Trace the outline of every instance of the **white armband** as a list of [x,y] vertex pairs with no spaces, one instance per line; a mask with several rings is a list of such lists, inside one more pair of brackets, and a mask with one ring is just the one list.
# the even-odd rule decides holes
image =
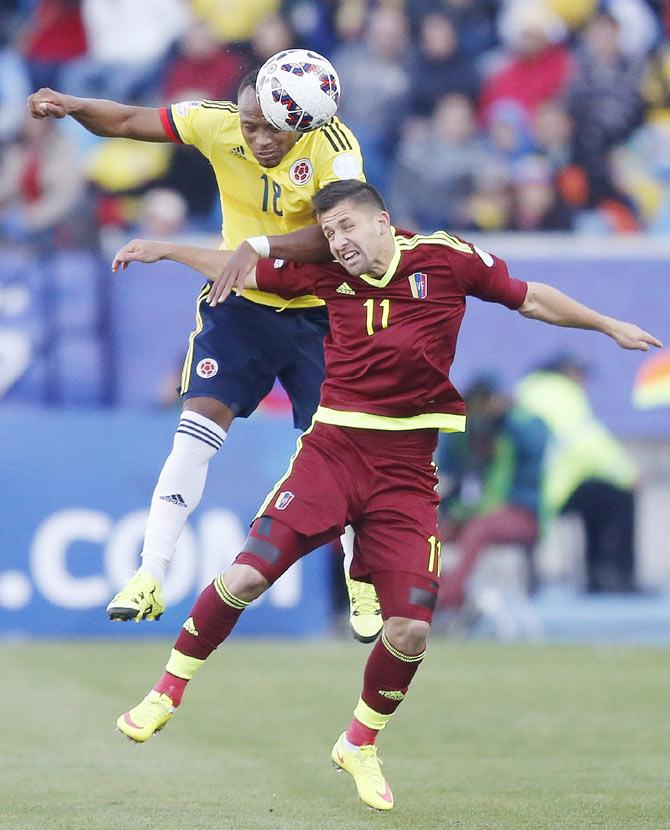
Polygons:
[[261,258],[266,258],[270,256],[270,244],[267,236],[259,236],[257,237],[247,238],[245,241],[252,247]]

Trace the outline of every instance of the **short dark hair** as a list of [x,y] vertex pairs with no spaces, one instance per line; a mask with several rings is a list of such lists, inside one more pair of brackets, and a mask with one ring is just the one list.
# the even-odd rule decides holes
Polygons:
[[260,67],[256,67],[245,74],[239,84],[237,94],[238,100],[246,88],[253,88],[255,91],[257,77]]
[[334,181],[321,189],[312,197],[312,206],[316,215],[329,211],[343,201],[350,200],[357,205],[367,205],[385,212],[387,209],[383,199],[379,192],[371,185],[356,179]]

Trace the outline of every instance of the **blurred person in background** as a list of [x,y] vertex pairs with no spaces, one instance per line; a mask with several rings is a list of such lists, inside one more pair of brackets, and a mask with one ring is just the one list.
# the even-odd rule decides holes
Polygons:
[[71,62],[86,55],[88,46],[86,33],[82,15],[82,0],[39,0],[22,30],[21,35],[22,50],[26,58],[30,74],[30,83],[33,88],[44,86],[58,86],[62,80],[61,74],[66,66]]
[[343,91],[339,113],[357,135],[366,164],[366,175],[369,181],[385,191],[388,177],[388,160],[393,156],[402,118],[410,109],[406,103],[411,81],[408,70],[409,34],[409,23],[402,9],[392,6],[380,5],[369,13],[363,39],[350,42],[337,51],[335,58]]
[[82,0],[82,13],[88,47],[85,56],[69,63],[61,75],[61,82],[73,95],[99,97],[126,100],[140,100],[157,88],[161,71],[169,50],[186,29],[189,21],[188,8],[185,0]]
[[410,80],[409,100],[414,114],[426,116],[432,112],[440,98],[449,93],[460,93],[471,98],[476,98],[480,85],[480,78],[473,58],[462,50],[459,43],[458,33],[447,14],[431,13],[422,17],[419,22],[419,34],[416,52],[409,64]]
[[555,99],[543,103],[536,108],[531,119],[531,139],[534,151],[542,155],[550,165],[551,170],[554,175],[571,162],[571,158],[574,124],[563,102]]
[[508,52],[502,66],[485,79],[480,100],[480,112],[485,122],[489,120],[491,108],[499,101],[513,101],[520,105],[530,117],[539,104],[561,95],[566,88],[572,69],[572,59],[565,41],[567,30],[563,22],[542,3],[519,0],[507,4],[502,8],[499,19],[499,32]]
[[586,390],[587,367],[577,357],[562,353],[522,380],[517,389],[517,400],[525,410],[544,420],[551,436],[548,454],[544,493],[548,511],[552,514],[576,514],[582,519],[586,538],[586,591],[591,592],[628,592],[636,590],[635,567],[635,494],[638,477],[636,466],[621,444],[594,415]]
[[515,165],[512,193],[513,203],[509,226],[509,230],[528,232],[544,232],[567,231],[572,230],[573,220],[572,212],[557,193],[553,183],[550,166],[544,157],[537,155],[527,155]]
[[223,43],[242,43],[250,40],[260,21],[264,18],[278,11],[280,4],[280,0],[217,0],[190,0],[190,5],[193,13],[197,18],[205,21],[218,40]]
[[13,47],[8,17],[0,15],[0,152],[3,143],[16,137],[20,130],[25,117],[25,98],[30,88],[30,81],[25,63],[19,52]]
[[407,13],[412,21],[429,14],[446,15],[452,23],[457,34],[459,43],[465,53],[476,58],[496,45],[495,19],[498,3],[494,0],[407,0],[406,5]]
[[464,206],[464,227],[470,230],[479,231],[504,231],[509,226],[513,204],[512,197],[512,187],[508,168],[490,158],[483,167],[476,172],[473,191]]
[[0,235],[7,240],[30,243],[45,249],[53,247],[71,247],[81,243],[85,246],[95,243],[96,237],[85,201],[86,193],[84,176],[78,161],[76,144],[59,125],[52,122],[38,122],[25,115],[22,128],[16,140],[6,145],[0,157]]
[[506,544],[522,546],[527,555],[529,568],[528,585],[531,590],[535,587],[532,554],[539,535],[545,455],[549,432],[541,419],[531,415],[501,391],[499,381],[492,375],[482,375],[473,381],[464,394],[468,413],[468,424],[466,433],[441,436],[437,454],[437,462],[440,485],[441,540],[455,545],[456,561],[454,567],[442,573],[437,610],[448,611],[459,609],[465,601],[468,580],[481,555],[489,545]]
[[250,65],[262,65],[270,57],[279,52],[295,46],[296,37],[288,21],[277,13],[265,17],[259,22],[255,29],[248,45]]
[[[218,42],[206,23],[201,20],[193,20],[178,42],[176,51],[165,68],[161,89],[161,99],[166,100],[184,100],[196,98],[208,98],[218,100],[228,100],[234,98],[239,83],[248,70],[248,63],[245,57],[235,49]],[[201,93],[196,96],[189,94],[195,89]]]
[[627,57],[621,49],[619,25],[614,17],[607,13],[600,13],[589,22],[581,34],[575,72],[567,92],[568,110],[575,124],[573,136],[573,161],[585,171],[587,189],[586,204],[592,208],[611,206],[610,217],[617,230],[633,230],[637,228],[637,222],[630,208],[630,201],[616,189],[611,177],[610,164],[610,152],[615,145],[626,140],[641,122],[643,111],[641,91],[642,65],[640,60]]
[[472,192],[476,173],[486,161],[487,155],[483,140],[477,135],[476,118],[473,103],[462,94],[449,94],[440,99],[429,122],[415,120],[406,123],[391,175],[389,201],[401,226],[429,230],[439,227],[462,228],[465,220],[463,203]]

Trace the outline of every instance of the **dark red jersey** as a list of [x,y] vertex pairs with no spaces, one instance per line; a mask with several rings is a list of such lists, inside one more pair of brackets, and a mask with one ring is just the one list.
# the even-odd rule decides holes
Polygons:
[[386,274],[378,278],[368,275],[352,276],[338,264],[302,265],[261,259],[256,276],[259,289],[289,298],[311,292],[327,302],[331,331],[325,342],[326,377],[315,420],[342,426],[385,429],[437,428],[448,431],[462,431],[465,426],[465,404],[448,377],[468,296],[518,309],[526,297],[527,283],[510,278],[505,262],[443,231],[423,236],[394,231],[396,251]]

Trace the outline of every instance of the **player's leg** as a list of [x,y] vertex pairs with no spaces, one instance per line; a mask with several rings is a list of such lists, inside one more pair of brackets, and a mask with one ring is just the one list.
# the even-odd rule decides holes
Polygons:
[[[335,766],[350,773],[354,779],[359,796],[367,805],[379,810],[390,810],[393,806],[392,791],[380,768],[376,744],[377,735],[385,727],[404,698],[425,654],[432,612],[437,595],[436,583],[431,577],[420,578],[415,575],[385,572],[373,575],[385,618],[383,634],[372,649],[364,670],[363,687],[349,727],[339,737],[333,748],[331,756]],[[407,597],[414,599],[415,603],[408,603]],[[388,617],[389,608],[396,613]]]
[[342,484],[345,479],[343,469],[333,470],[340,463],[347,470],[347,443],[337,429],[316,424],[310,432],[298,439],[297,449],[286,474],[268,495],[233,566],[201,592],[176,642],[164,675],[143,701],[118,719],[117,727],[134,741],[142,742],[166,724],[179,704],[186,685],[207,658],[229,634],[246,606],[276,580],[301,556],[341,535],[347,516],[347,495]]
[[356,541],[351,569],[352,574],[375,585],[381,604],[385,630],[372,649],[365,668],[362,691],[351,724],[336,743],[331,756],[335,765],[352,774],[361,800],[377,809],[387,810],[393,807],[393,796],[379,766],[376,750],[376,738],[404,698],[423,657],[433,612],[437,600],[440,563],[437,535],[437,504],[435,469],[432,460],[437,435],[427,430],[389,435],[360,430],[353,438],[366,462],[365,477],[368,481],[368,493],[363,509],[354,522]]
[[268,310],[235,297],[213,310],[204,301],[204,289],[198,300],[197,327],[190,339],[181,379],[181,393],[184,398],[184,408],[176,430],[172,450],[163,467],[152,497],[141,556],[142,563],[138,571],[115,596],[106,608],[111,620],[158,619],[165,608],[161,587],[167,568],[175,553],[177,542],[189,517],[199,504],[204,491],[209,463],[222,446],[234,417],[246,417],[253,412],[272,386],[277,370],[264,353],[265,347],[263,322]]
[[[319,402],[321,385],[325,375],[323,339],[328,333],[328,319],[325,309],[318,308],[302,311],[295,317],[294,344],[289,361],[279,374],[279,378],[288,395],[292,405],[294,425],[301,430],[307,429]],[[374,586],[351,578],[349,568],[353,554],[354,538],[353,532],[349,526],[340,539],[344,555],[343,563],[345,582],[349,599],[349,619],[352,636],[361,642],[370,643],[378,637],[382,627],[380,605]]]
[[260,518],[254,522],[240,554],[228,571],[220,575],[200,593],[173,647],[163,675],[141,702],[118,718],[116,727],[133,741],[143,742],[165,726],[181,703],[186,686],[210,655],[230,634],[245,608],[260,595],[294,562],[307,551],[310,541],[279,521]]

